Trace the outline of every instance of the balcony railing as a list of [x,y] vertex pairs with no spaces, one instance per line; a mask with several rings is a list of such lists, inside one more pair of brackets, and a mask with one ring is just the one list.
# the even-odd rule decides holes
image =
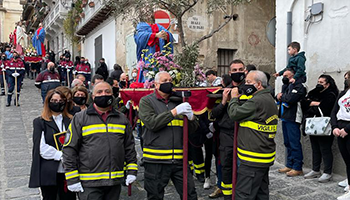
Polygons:
[[64,7],[61,3],[57,3],[55,6],[46,17],[44,20],[44,28],[46,29],[52,26],[52,25],[59,17],[66,16],[68,12],[68,9]]
[[[104,3],[102,2],[106,2],[103,0],[93,0],[96,6],[92,7],[92,8],[87,5],[83,8],[83,12],[85,13],[85,17],[81,18],[76,28],[76,30],[78,30],[80,29],[88,22],[94,17],[94,15],[104,7]],[[92,0],[88,0],[88,2],[92,1]]]

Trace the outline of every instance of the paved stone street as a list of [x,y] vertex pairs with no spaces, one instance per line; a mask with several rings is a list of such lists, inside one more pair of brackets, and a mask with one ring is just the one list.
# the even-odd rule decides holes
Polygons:
[[[31,199],[40,199],[40,194],[38,189],[28,189],[28,182],[31,163],[32,141],[32,122],[35,117],[39,116],[42,108],[41,99],[39,91],[34,85],[34,80],[25,79],[20,100],[21,107],[10,106],[12,107],[5,107],[6,101],[6,97],[0,97],[0,173],[1,177],[0,182],[0,199],[14,199],[18,200]],[[283,165],[276,164],[271,168],[270,177],[270,188],[271,200],[293,200],[297,199],[304,200],[328,200],[335,199],[343,193],[343,188],[337,186],[337,182],[345,178],[335,175],[334,180],[328,183],[318,183],[317,180],[306,180],[302,177],[290,178],[278,173],[277,169]],[[138,199],[146,199],[146,193],[143,187],[143,168],[140,167],[137,181],[133,186],[133,195],[127,198],[127,191],[125,187],[123,189],[121,199],[125,200]],[[207,191],[202,188],[202,184],[195,180],[197,189],[198,196],[200,200],[209,199],[208,194],[212,193],[213,187]],[[165,200],[180,199],[171,183],[166,189]],[[139,142],[137,142],[137,152],[141,153]],[[212,184],[216,181],[213,173],[212,180]],[[304,169],[306,173],[310,169]]]

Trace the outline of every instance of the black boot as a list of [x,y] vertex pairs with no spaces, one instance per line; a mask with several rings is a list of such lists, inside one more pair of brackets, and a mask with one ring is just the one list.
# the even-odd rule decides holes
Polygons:
[[17,103],[15,98],[14,100],[14,105],[19,107],[20,106],[19,102],[19,98],[20,94],[17,95],[17,101],[18,101]]
[[9,93],[7,97],[7,102],[6,107],[9,107],[11,104],[12,94],[10,95]]

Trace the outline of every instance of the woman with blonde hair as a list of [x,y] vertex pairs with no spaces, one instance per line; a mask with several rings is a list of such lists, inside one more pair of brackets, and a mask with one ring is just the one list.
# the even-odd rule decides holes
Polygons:
[[68,191],[65,178],[65,172],[62,163],[62,147],[65,141],[66,132],[72,118],[72,115],[68,113],[67,99],[63,93],[56,89],[54,89],[49,91],[44,102],[44,107],[40,117],[33,120],[33,139],[32,164],[30,176],[29,187],[34,188],[40,187],[43,199],[46,200],[56,200],[57,196],[61,199],[70,200],[76,200],[76,194]]

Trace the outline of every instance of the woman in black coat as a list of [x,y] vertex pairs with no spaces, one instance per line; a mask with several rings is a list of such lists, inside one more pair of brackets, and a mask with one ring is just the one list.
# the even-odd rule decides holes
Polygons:
[[40,187],[43,199],[46,200],[56,200],[57,196],[61,199],[68,200],[76,200],[76,194],[68,191],[66,184],[64,170],[62,164],[62,149],[65,139],[65,135],[72,117],[68,112],[66,104],[67,104],[67,99],[61,91],[55,89],[49,91],[44,102],[44,108],[40,117],[33,120],[33,139],[32,164],[30,176],[29,187],[34,188]]
[[[308,94],[305,100],[301,101],[304,113],[305,118],[317,116],[318,117],[322,116],[318,109],[322,110],[323,116],[330,116],[334,104],[335,104],[338,94],[338,90],[334,80],[331,76],[327,75],[321,75],[318,80],[318,82],[315,89],[311,90]],[[327,182],[331,179],[332,175],[333,158],[332,147],[334,137],[332,134],[329,136],[310,136],[310,140],[312,149],[312,171],[308,173],[303,177],[307,179],[320,177],[321,173],[320,170],[322,159],[324,163],[324,170],[322,176],[317,180],[320,182]]]

